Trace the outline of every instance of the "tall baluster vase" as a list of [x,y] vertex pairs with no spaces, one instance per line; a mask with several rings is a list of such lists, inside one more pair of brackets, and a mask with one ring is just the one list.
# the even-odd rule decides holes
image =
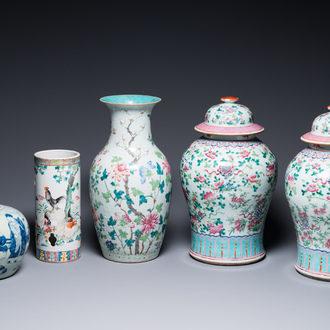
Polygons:
[[109,139],[105,146],[94,159],[90,173],[90,197],[95,227],[97,235],[104,257],[112,261],[127,262],[140,262],[152,260],[158,256],[164,238],[170,204],[171,192],[171,170],[167,159],[154,143],[151,134],[151,125],[150,118],[153,106],[161,100],[157,97],[141,95],[114,95],[101,98],[101,102],[105,103],[110,110],[111,122],[111,130]]

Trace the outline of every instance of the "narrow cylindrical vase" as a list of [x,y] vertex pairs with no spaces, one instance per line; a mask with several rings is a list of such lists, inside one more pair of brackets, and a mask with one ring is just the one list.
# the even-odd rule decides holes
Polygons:
[[36,200],[35,215],[36,255],[39,260],[49,262],[66,262],[75,260],[80,258],[81,236],[80,195],[80,155],[77,151],[63,150],[47,150],[35,153],[34,157],[35,163],[35,202]]

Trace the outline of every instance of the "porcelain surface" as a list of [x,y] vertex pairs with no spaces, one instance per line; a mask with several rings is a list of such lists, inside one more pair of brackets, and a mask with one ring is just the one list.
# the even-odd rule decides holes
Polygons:
[[234,97],[225,97],[221,99],[224,102],[213,106],[206,112],[204,121],[194,128],[199,132],[207,134],[239,135],[257,134],[263,131],[263,127],[255,123],[254,124],[253,115],[249,108],[243,105],[235,103],[239,99]]
[[20,266],[23,258],[28,249],[30,238],[30,232],[28,222],[21,212],[9,206],[0,205],[0,279],[6,278],[14,274]]
[[35,221],[36,239],[36,255],[39,260],[49,262],[66,262],[76,260],[81,256],[81,226],[80,203],[80,155],[77,151],[63,150],[46,150],[35,153],[35,213],[36,217]]
[[[266,145],[252,135],[238,135],[234,136],[216,135],[214,132],[213,136],[208,134],[192,143],[183,155],[181,163],[181,178],[183,191],[187,201],[191,222],[191,243],[190,254],[197,260],[215,264],[225,264],[229,265],[250,263],[261,259],[265,254],[263,243],[263,233],[265,220],[277,179],[277,164],[275,156]],[[217,123],[221,126],[224,121],[220,116]],[[250,111],[246,111],[248,118],[252,118]],[[222,113],[223,118],[227,118],[227,113]],[[249,124],[254,124],[250,120]]]
[[[297,154],[287,167],[285,179],[285,191],[291,212],[296,231],[297,241],[297,259],[295,265],[298,272],[309,277],[319,279],[330,280],[330,221],[328,215],[330,211],[330,192],[329,188],[330,180],[330,145],[310,144],[307,147]],[[313,135],[316,133],[327,135],[330,127],[329,113],[317,117],[313,123],[312,128]],[[303,136],[301,140],[305,140]]]
[[328,216],[330,209],[329,205],[330,197],[329,185],[330,173],[330,150],[322,150],[314,146],[303,150],[292,160],[287,169],[285,180],[285,190],[287,199],[289,203],[292,216],[296,228],[298,249],[297,260],[295,266],[298,271],[307,273],[312,277],[322,278],[330,280],[330,223]]
[[155,144],[151,136],[150,118],[153,106],[161,100],[157,97],[138,95],[119,95],[115,96],[108,96],[101,99],[110,109],[111,121],[111,131],[109,139],[105,146],[95,158],[90,171],[90,196],[95,228],[102,251],[104,257],[112,261],[125,262],[140,262],[152,260],[158,256],[164,238],[169,211],[171,194],[171,171],[169,163],[164,155]]
[[[304,142],[311,143],[311,144],[330,145],[330,112],[327,112],[322,114],[315,118],[312,125],[311,131],[303,135],[301,138]],[[330,110],[330,106],[328,106],[328,110]]]

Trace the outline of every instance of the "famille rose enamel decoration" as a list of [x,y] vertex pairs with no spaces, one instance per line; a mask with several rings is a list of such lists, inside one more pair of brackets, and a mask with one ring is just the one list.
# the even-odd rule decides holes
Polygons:
[[254,136],[264,130],[260,125],[254,123],[251,111],[245,106],[236,103],[239,98],[231,97],[223,97],[222,103],[213,106],[206,112],[205,121],[194,128],[197,132],[204,133],[202,137],[193,142],[183,155],[181,163],[181,176],[183,192],[186,198],[190,215],[191,227],[191,240],[190,255],[197,260],[212,264],[233,265],[246,264],[258,261],[264,257],[263,234],[266,216],[277,181],[277,161],[270,149]]
[[296,231],[297,243],[297,258],[295,263],[295,267],[298,272],[308,277],[326,280],[330,280],[330,219],[329,215],[330,209],[330,112],[326,112],[316,117],[312,125],[312,130],[302,136],[301,140],[309,144],[308,146],[296,155],[287,168],[285,179],[285,189],[286,195],[290,208]]
[[157,97],[142,95],[114,95],[101,98],[102,102],[106,104],[110,111],[111,121],[111,130],[108,142],[95,158],[90,171],[90,197],[95,228],[104,258],[112,261],[132,263],[148,261],[157,257],[160,251],[164,237],[169,212],[171,193],[171,171],[169,163],[164,155],[155,144],[151,135],[151,124],[150,120],[152,109],[161,99]]
[[35,224],[36,246],[36,255],[39,260],[49,262],[68,262],[80,258],[81,236],[80,195],[80,155],[78,152],[69,150],[46,150],[35,153],[34,157],[35,163]]

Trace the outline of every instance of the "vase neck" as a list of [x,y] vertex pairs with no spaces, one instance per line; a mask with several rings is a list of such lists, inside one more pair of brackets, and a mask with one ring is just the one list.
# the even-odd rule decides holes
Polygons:
[[109,142],[125,145],[126,147],[133,148],[138,146],[142,142],[143,144],[152,143],[151,127],[151,123],[150,119],[152,110],[152,107],[144,105],[144,107],[140,106],[134,107],[133,106],[127,107],[116,107],[110,108],[111,126],[111,133],[109,138]]

